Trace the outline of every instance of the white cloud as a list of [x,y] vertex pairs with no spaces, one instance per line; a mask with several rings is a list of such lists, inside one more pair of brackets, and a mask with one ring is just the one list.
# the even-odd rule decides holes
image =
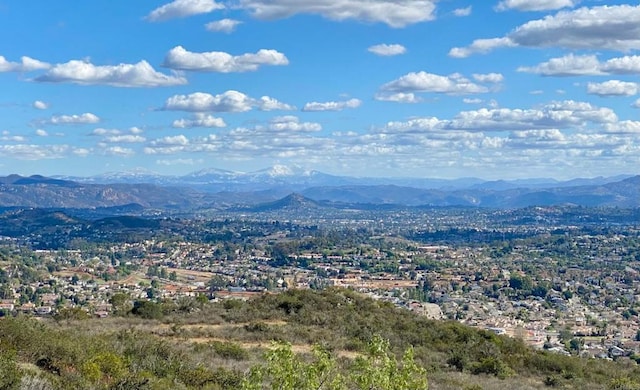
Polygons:
[[152,11],[146,18],[148,20],[154,22],[163,21],[177,18],[181,18],[195,15],[209,13],[215,10],[223,9],[224,5],[216,3],[214,0],[176,0]]
[[9,142],[26,142],[27,138],[23,136],[17,135],[9,135],[9,134],[5,132],[5,135],[0,136],[0,141]]
[[603,74],[601,70],[600,71],[601,65],[598,59],[595,55],[583,55],[577,56],[573,54],[569,54],[565,56],[557,58],[553,58],[546,62],[540,64],[534,67],[522,67],[518,68],[518,72],[523,72],[539,74],[546,76],[570,76],[593,75],[598,75]]
[[229,34],[234,31],[238,25],[242,24],[242,22],[238,20],[230,19],[226,18],[224,19],[210,22],[205,25],[206,31],[217,32],[221,32]]
[[103,142],[112,143],[138,143],[145,142],[146,138],[139,135],[127,134],[125,135],[115,135],[107,137],[103,140]]
[[472,11],[472,6],[467,6],[469,7],[455,9],[453,12],[455,16],[462,17],[471,15]]
[[273,131],[284,132],[314,132],[321,131],[322,127],[319,123],[309,122],[300,122],[298,117],[292,116],[283,116],[281,117],[276,117],[272,119],[270,124],[269,129]]
[[89,134],[97,136],[113,135],[117,135],[121,134],[121,131],[117,129],[96,128]]
[[600,68],[602,72],[609,74],[623,75],[628,74],[640,74],[640,56],[635,55],[633,56],[626,56],[617,58],[613,58],[606,61]]
[[73,149],[68,145],[40,145],[20,144],[18,145],[0,145],[0,153],[5,157],[9,157],[21,160],[28,160],[33,161],[45,159],[53,159],[64,158],[68,152]]
[[252,99],[241,92],[230,90],[218,95],[213,95],[206,93],[197,92],[189,95],[175,95],[167,100],[164,107],[165,110],[171,110],[195,112],[245,112],[251,110],[253,105]]
[[294,107],[267,96],[256,99],[250,97],[238,91],[230,90],[221,94],[213,95],[206,93],[198,92],[187,95],[175,95],[166,100],[163,110],[177,111],[198,112],[244,112],[249,111],[254,108],[264,111],[281,110],[294,110]]
[[33,102],[32,107],[39,110],[44,110],[49,108],[49,104],[46,103],[42,101],[37,100]]
[[495,48],[512,46],[535,47],[556,47],[573,49],[608,50],[628,51],[640,49],[640,5],[604,5],[590,8],[586,7],[569,11],[561,11],[554,15],[550,15],[541,19],[529,21],[510,32],[507,36],[500,38],[482,39],[476,40],[468,47],[458,47],[450,50],[449,55],[453,57],[465,57],[477,53],[487,53]]
[[593,83],[591,82],[587,84],[587,93],[597,95],[602,97],[611,96],[630,96],[638,94],[639,89],[639,85],[636,83],[620,81],[621,80],[611,80],[601,83]]
[[468,104],[479,104],[483,102],[483,100],[478,98],[464,98],[463,101],[463,103]]
[[183,85],[187,83],[186,78],[175,75],[168,75],[155,71],[151,65],[145,61],[141,61],[135,64],[122,64],[111,66],[97,66],[85,61],[73,60],[66,63],[56,65],[43,75],[35,78],[35,81],[44,82],[60,83],[67,82],[85,85],[106,85],[118,87],[153,87]]
[[626,121],[621,121],[617,123],[611,124],[606,124],[605,128],[607,132],[619,134],[636,134],[640,135],[640,121],[624,120]]
[[578,127],[590,122],[598,124],[613,123],[619,121],[616,115],[610,108],[600,108],[584,102],[568,101],[550,103],[538,109],[510,109],[506,108],[492,109],[483,108],[475,111],[463,111],[451,120],[444,124],[444,128],[455,129],[492,131],[515,130],[524,130]]
[[133,150],[129,148],[118,146],[111,146],[103,149],[102,152],[103,154],[107,155],[123,157],[129,157],[134,155],[135,154],[134,150]]
[[399,44],[379,44],[368,47],[368,51],[374,54],[381,56],[391,56],[400,55],[406,53],[406,48]]
[[268,96],[263,96],[255,101],[255,105],[259,110],[264,111],[270,111],[279,110],[288,111],[297,109],[293,106],[285,103],[280,102],[277,100]]
[[501,11],[513,9],[521,11],[542,11],[555,10],[563,8],[571,8],[577,5],[581,0],[503,0],[496,6],[496,10]]
[[470,46],[461,48],[459,47],[452,48],[449,52],[449,56],[456,58],[464,58],[477,53],[485,54],[497,48],[506,47],[513,47],[517,45],[509,38],[500,38],[478,39],[474,40]]
[[84,148],[75,148],[70,152],[74,155],[81,157],[86,157],[90,155],[91,155],[91,150]]
[[37,129],[35,132],[36,135],[40,137],[47,137],[48,135],[47,131],[46,131],[42,129]]
[[640,108],[640,99],[637,99],[632,105],[632,107],[636,108]]
[[256,18],[271,20],[285,18],[298,14],[317,14],[329,19],[339,21],[351,19],[367,22],[380,22],[396,28],[400,28],[412,24],[434,20],[435,1],[429,0],[342,0],[338,1],[332,0],[240,0],[240,7],[251,11]]
[[[580,128],[590,123],[598,126],[618,124],[618,119],[616,115],[611,109],[596,107],[588,103],[572,101],[562,101],[549,103],[539,108],[531,109],[485,108],[461,112],[451,119],[439,119],[435,117],[418,118],[403,122],[389,122],[383,129],[385,133],[411,133],[461,131],[469,132],[536,131],[527,134],[551,134],[552,132],[537,131],[545,130],[572,128]],[[474,99],[467,103],[478,103]]]
[[159,160],[156,160],[156,164],[161,165],[167,166],[182,165],[193,165],[200,164],[204,162],[202,159],[197,160],[191,159],[163,159]]
[[171,69],[192,71],[209,72],[219,72],[223,73],[255,71],[262,65],[268,65],[277,66],[288,65],[288,60],[285,55],[275,50],[262,49],[255,53],[249,53],[237,56],[234,56],[225,52],[207,52],[199,53],[189,52],[181,46],[177,46],[170,50],[164,59],[163,66]]
[[56,125],[79,124],[94,124],[100,122],[100,118],[94,114],[90,113],[85,113],[78,115],[65,115],[55,116],[51,117],[48,123]]
[[354,98],[346,101],[312,102],[306,103],[302,110],[305,111],[341,111],[348,108],[356,108],[363,104],[361,100]]
[[375,100],[382,101],[387,101],[401,103],[418,103],[422,101],[422,99],[411,92],[407,93],[397,92],[399,93],[377,93],[374,97]]
[[219,128],[227,126],[222,118],[215,117],[211,115],[207,115],[202,113],[196,113],[192,119],[181,119],[173,121],[172,127],[177,128],[194,128],[198,127],[211,128]]
[[4,56],[0,56],[0,72],[29,72],[37,70],[48,69],[51,65],[45,62],[40,61],[26,56],[21,57],[21,62],[12,62],[8,61]]
[[402,122],[397,121],[389,122],[384,126],[383,130],[386,132],[399,132],[403,133],[414,132],[420,132],[437,130],[441,129],[443,124],[446,122],[434,117],[427,117],[425,118],[419,118],[408,120],[410,121]]
[[573,76],[596,75],[615,75],[640,74],[640,56],[627,56],[610,59],[604,62],[600,62],[596,55],[579,55],[569,54],[565,56],[557,58],[553,58],[548,61],[533,67],[520,67],[517,71],[539,74],[546,76]]
[[385,84],[381,88],[382,91],[396,92],[406,93],[411,92],[426,92],[450,94],[464,94],[483,93],[488,92],[488,88],[473,83],[461,75],[456,73],[448,76],[442,76],[421,71],[416,73],[415,72],[409,73],[395,80]]
[[174,136],[168,136],[161,138],[155,140],[151,142],[152,145],[169,146],[185,146],[189,144],[189,140],[186,136],[182,135],[178,135]]
[[499,83],[503,81],[504,80],[504,76],[502,74],[498,73],[489,73],[487,74],[474,74],[472,75],[475,80],[482,83]]
[[182,145],[178,145],[174,146],[165,146],[143,147],[143,153],[149,155],[153,155],[160,154],[169,155],[184,152],[186,147]]

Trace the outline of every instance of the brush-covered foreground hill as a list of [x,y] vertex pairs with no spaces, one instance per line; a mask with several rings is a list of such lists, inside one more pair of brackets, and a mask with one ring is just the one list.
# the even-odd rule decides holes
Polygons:
[[[386,303],[370,299],[348,290],[329,289],[324,291],[289,291],[248,300],[225,300],[214,303],[201,298],[185,298],[177,303],[141,301],[132,302],[121,293],[113,297],[114,309],[121,315],[105,319],[91,319],[78,309],[63,309],[55,320],[39,320],[21,317],[0,319],[0,389],[217,389],[266,388],[299,389],[300,385],[280,379],[287,377],[299,378],[304,373],[316,373],[322,379],[314,389],[361,389],[369,376],[390,374],[394,385],[365,387],[379,389],[413,389],[417,382],[417,375],[426,375],[429,389],[541,389],[549,387],[591,389],[635,389],[640,387],[640,371],[634,361],[625,358],[618,361],[590,360],[531,350],[518,340],[467,327],[454,322],[433,321]],[[410,373],[413,385],[399,386],[403,373]],[[380,354],[371,360],[372,344]],[[313,355],[316,345],[322,353]],[[413,350],[413,358],[405,352]]]

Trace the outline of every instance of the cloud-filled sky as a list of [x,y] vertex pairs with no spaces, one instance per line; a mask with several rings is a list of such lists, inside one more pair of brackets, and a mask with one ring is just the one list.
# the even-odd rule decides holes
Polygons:
[[502,179],[544,177],[565,178],[640,173],[640,5],[621,1],[587,0],[185,0],[52,2],[0,0],[0,174],[88,175],[124,171],[148,171],[175,176],[207,168],[252,171],[275,165],[296,166],[340,175]]

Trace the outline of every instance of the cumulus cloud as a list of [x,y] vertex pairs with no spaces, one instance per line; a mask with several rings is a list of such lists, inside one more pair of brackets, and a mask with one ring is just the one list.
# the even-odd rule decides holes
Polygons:
[[601,65],[598,59],[595,55],[583,55],[577,56],[573,54],[569,54],[565,56],[557,58],[553,58],[546,62],[540,64],[534,67],[519,67],[517,71],[522,72],[540,74],[546,76],[570,76],[593,75],[598,75],[603,74],[601,70],[600,71]]
[[255,53],[249,53],[237,56],[224,52],[205,52],[201,53],[189,52],[181,46],[177,46],[170,50],[164,59],[163,66],[171,69],[192,71],[209,72],[219,72],[223,73],[238,72],[256,71],[260,66],[267,65],[277,66],[288,65],[289,61],[285,55],[275,50],[262,49]]
[[299,118],[295,116],[282,116],[280,117],[276,117],[272,119],[270,124],[269,129],[273,131],[284,132],[314,132],[321,131],[322,127],[319,123],[311,122],[300,122]]
[[[403,133],[431,131],[470,131],[470,132],[547,130],[552,129],[578,128],[590,123],[598,125],[617,124],[619,119],[611,109],[598,107],[585,102],[569,101],[553,102],[539,108],[527,109],[492,108],[481,108],[477,110],[463,111],[450,119],[439,119],[435,117],[417,118],[404,122],[390,122],[383,128],[387,132],[399,132]],[[543,134],[539,132],[535,134]]]
[[380,89],[385,92],[405,93],[416,92],[425,92],[449,94],[466,94],[483,93],[488,92],[488,88],[476,84],[459,74],[455,73],[448,76],[437,75],[422,71],[409,73],[397,79],[383,85]]
[[279,110],[292,110],[296,108],[267,96],[256,99],[250,97],[238,91],[230,90],[221,94],[213,95],[206,93],[198,92],[187,95],[175,95],[166,100],[163,110],[177,111],[198,112],[244,112],[249,111],[254,108],[264,111]]
[[217,95],[213,95],[206,93],[198,92],[187,95],[175,95],[171,97],[165,102],[164,109],[167,110],[195,112],[243,112],[250,111],[252,107],[251,98],[240,92],[231,90]]
[[100,118],[94,114],[90,113],[84,113],[79,115],[76,114],[72,115],[66,115],[54,116],[49,119],[48,123],[55,125],[63,125],[86,124],[94,124],[100,122]]
[[175,136],[168,136],[157,139],[151,142],[152,145],[169,146],[184,146],[189,144],[189,140],[186,136],[182,135],[177,135]]
[[198,127],[211,128],[219,128],[227,126],[222,118],[212,116],[201,113],[195,113],[192,119],[178,119],[173,122],[172,127],[177,128],[194,128]]
[[601,83],[593,83],[591,82],[587,84],[587,93],[597,95],[602,97],[613,96],[629,96],[636,95],[639,90],[639,86],[637,83],[620,81],[621,80],[611,80]]
[[230,19],[226,18],[224,19],[210,22],[205,25],[206,31],[216,32],[231,33],[235,30],[238,25],[242,24],[242,22],[238,20]]
[[36,135],[40,137],[46,137],[48,136],[48,132],[45,130],[41,129],[37,129],[35,132]]
[[455,9],[453,12],[455,16],[462,17],[471,15],[472,11],[472,6],[467,6],[469,7]]
[[37,100],[32,103],[32,107],[39,110],[44,110],[48,108],[49,108],[49,104],[39,100]]
[[177,18],[182,18],[195,15],[209,13],[216,10],[225,8],[224,5],[216,3],[214,0],[176,0],[172,2],[155,9],[146,18],[147,21],[155,22],[164,21]]
[[554,15],[550,15],[540,19],[530,21],[518,27],[502,38],[482,39],[474,41],[470,46],[450,49],[449,55],[453,57],[465,57],[477,53],[486,53],[498,47],[518,46],[529,47],[556,47],[573,49],[610,50],[626,51],[640,49],[640,5],[606,5],[589,8],[585,7],[569,11],[561,11]]
[[161,165],[167,166],[182,165],[193,165],[200,164],[204,162],[202,159],[196,160],[190,158],[188,159],[164,159],[156,160],[156,164]]
[[581,0],[501,0],[496,7],[496,10],[501,11],[514,9],[520,11],[542,11],[555,10],[563,8],[571,8],[577,5]]
[[449,52],[449,56],[456,58],[464,58],[477,53],[485,54],[497,48],[504,47],[512,47],[517,46],[511,39],[507,37],[501,38],[477,39],[476,38],[470,46],[461,48],[459,47],[452,48]]
[[391,56],[400,55],[406,53],[406,49],[403,45],[397,44],[379,44],[368,47],[368,51],[374,54],[381,56]]
[[355,98],[345,101],[316,102],[306,103],[302,110],[305,111],[341,111],[348,108],[356,108],[363,104],[361,100]]
[[351,19],[367,22],[380,22],[395,28],[401,28],[412,24],[434,20],[435,1],[431,0],[343,0],[339,1],[331,0],[240,0],[240,7],[249,10],[256,18],[269,20],[285,18],[300,14],[313,14],[320,15],[326,18],[339,21]]
[[610,74],[624,75],[627,74],[640,74],[640,56],[635,55],[633,56],[626,56],[617,58],[613,58],[608,60],[602,64],[600,68],[603,73]]
[[105,155],[115,156],[122,157],[129,157],[134,155],[135,153],[133,149],[128,148],[120,146],[109,146],[104,148],[100,151]]
[[101,66],[97,66],[85,61],[73,60],[66,63],[56,65],[43,75],[34,79],[39,82],[63,83],[67,82],[84,85],[106,85],[118,87],[156,87],[182,85],[187,83],[186,78],[175,75],[168,75],[155,71],[151,65],[145,61],[141,61],[135,64],[125,64]]
[[121,134],[121,130],[116,129],[115,129],[96,128],[89,134],[96,136],[115,135]]
[[264,111],[269,111],[282,110],[284,111],[293,110],[297,109],[295,107],[285,103],[283,103],[275,99],[268,96],[263,96],[256,100],[255,104],[258,109]]
[[103,139],[103,142],[112,143],[141,143],[146,141],[146,138],[139,135],[130,134],[126,134],[124,135],[115,135],[107,137]]
[[45,159],[57,159],[66,157],[68,152],[74,150],[68,145],[43,145],[21,144],[16,145],[0,145],[0,153],[5,157],[9,157],[21,160],[26,160],[33,161]]
[[48,69],[51,65],[45,62],[40,61],[26,56],[21,57],[20,62],[11,62],[7,60],[4,56],[0,56],[0,72],[29,72],[37,70]]
[[502,74],[498,73],[489,73],[487,74],[473,74],[472,77],[477,81],[483,83],[499,83],[503,81],[504,80],[504,76]]
[[407,93],[397,92],[399,93],[376,93],[373,99],[380,101],[385,101],[401,103],[418,103],[422,101],[422,99],[411,92]]
[[28,139],[26,137],[19,135],[11,135],[7,132],[3,132],[3,135],[0,136],[0,141],[9,142],[24,142]]
[[443,125],[444,128],[451,129],[480,130],[489,131],[543,129],[578,127],[590,122],[598,124],[613,123],[617,122],[618,118],[613,110],[594,106],[589,103],[568,100],[566,101],[549,103],[538,109],[512,109],[504,108],[488,109],[484,108],[472,111],[464,111]]
[[579,55],[569,54],[558,58],[553,58],[546,62],[541,63],[533,67],[522,67],[518,68],[518,72],[523,72],[539,74],[545,76],[574,76],[597,75],[617,75],[640,74],[640,56],[627,56],[610,59],[602,63],[595,55]]
[[626,121],[621,121],[617,123],[612,124],[608,124],[605,126],[605,130],[610,133],[623,134],[636,134],[640,135],[640,121],[624,120]]

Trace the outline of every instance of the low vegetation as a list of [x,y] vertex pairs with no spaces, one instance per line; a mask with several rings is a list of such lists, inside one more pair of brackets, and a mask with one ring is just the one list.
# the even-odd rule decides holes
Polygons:
[[618,361],[590,360],[531,350],[522,341],[467,327],[454,322],[432,321],[386,303],[372,300],[349,290],[329,289],[324,291],[292,290],[278,294],[266,294],[250,301],[196,302],[186,308],[173,304],[160,302],[151,310],[139,302],[121,316],[105,319],[87,319],[73,315],[45,321],[24,317],[7,317],[0,319],[0,389],[239,389],[422,389],[428,386],[432,389],[531,389],[554,388],[611,389],[640,389],[640,368],[631,360]]

